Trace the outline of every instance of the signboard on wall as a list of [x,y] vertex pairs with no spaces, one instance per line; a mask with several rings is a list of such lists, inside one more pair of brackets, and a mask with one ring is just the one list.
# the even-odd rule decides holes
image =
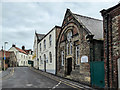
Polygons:
[[81,63],[87,63],[88,61],[88,56],[82,56],[81,59]]

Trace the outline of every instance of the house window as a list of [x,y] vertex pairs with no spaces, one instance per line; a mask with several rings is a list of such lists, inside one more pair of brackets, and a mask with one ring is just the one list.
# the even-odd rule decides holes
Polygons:
[[62,66],[64,66],[64,51],[61,51],[61,56]]
[[52,63],[52,53],[51,52],[49,53],[50,63]]
[[41,42],[40,44],[40,53],[41,51]]
[[44,61],[46,61],[46,55],[44,53]]
[[25,66],[25,62],[24,60],[24,64]]
[[52,36],[50,34],[49,39],[49,44],[51,47],[52,43]]
[[40,63],[43,64],[41,57],[40,55]]
[[79,63],[78,61],[80,56],[79,52],[80,54],[79,49],[79,45],[77,45],[76,48],[76,63],[78,66]]
[[44,40],[44,51],[46,48],[46,40]]

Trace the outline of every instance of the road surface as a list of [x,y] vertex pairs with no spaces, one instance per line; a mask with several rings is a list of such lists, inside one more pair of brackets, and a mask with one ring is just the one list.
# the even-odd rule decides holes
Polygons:
[[71,86],[64,84],[59,81],[56,81],[43,75],[39,73],[37,73],[33,71],[28,67],[15,67],[13,72],[12,70],[11,73],[8,77],[7,77],[2,80],[2,88],[47,88],[51,89],[62,88],[71,88],[73,90],[73,88]]

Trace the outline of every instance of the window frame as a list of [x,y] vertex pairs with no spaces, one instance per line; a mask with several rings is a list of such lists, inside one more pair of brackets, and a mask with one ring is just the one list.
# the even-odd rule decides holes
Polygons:
[[49,53],[50,65],[52,62],[52,53],[50,51]]
[[61,65],[64,66],[64,51],[61,51]]
[[50,33],[49,38],[49,45],[51,48],[52,44],[52,35]]
[[46,40],[44,40],[44,51],[46,48]]
[[41,42],[40,45],[40,53],[42,51],[41,46]]
[[76,65],[80,65],[79,64],[80,52],[80,45],[76,45],[75,49],[76,47]]

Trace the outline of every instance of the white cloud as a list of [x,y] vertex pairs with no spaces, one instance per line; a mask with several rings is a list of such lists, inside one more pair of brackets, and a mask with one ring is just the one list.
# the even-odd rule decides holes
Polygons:
[[61,26],[64,16],[65,12],[67,8],[71,9],[72,12],[83,15],[97,18],[102,19],[101,15],[100,15],[99,11],[105,8],[108,8],[116,4],[117,2],[102,3],[92,2],[71,2],[59,2],[61,3],[56,2],[52,3],[54,2],[6,2],[2,3],[2,16],[3,22],[2,20],[3,32],[3,41],[9,41],[8,48],[12,45],[10,44],[16,43],[17,46],[20,47],[25,44],[26,48],[32,48],[33,46],[34,32],[36,29],[38,33],[46,33],[52,29],[55,25],[57,25]]

